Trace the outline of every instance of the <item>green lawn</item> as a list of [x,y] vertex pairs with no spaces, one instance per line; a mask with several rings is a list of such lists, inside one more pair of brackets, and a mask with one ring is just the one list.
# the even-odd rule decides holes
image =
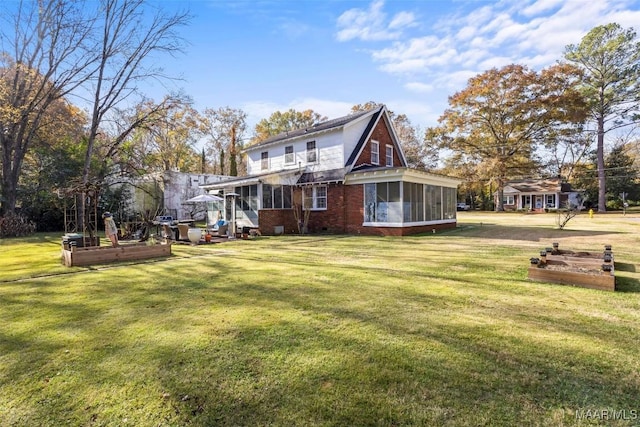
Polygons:
[[[171,259],[68,269],[60,264],[60,235],[39,235],[30,238],[0,240],[0,426],[70,426],[357,425],[407,426],[632,425],[640,424],[640,214],[578,216],[562,231],[555,229],[555,216],[462,212],[458,229],[415,237],[309,236],[268,237],[198,247],[175,245]],[[614,293],[527,281],[528,258],[557,241],[563,249],[601,251],[605,243],[613,246],[619,292]]]

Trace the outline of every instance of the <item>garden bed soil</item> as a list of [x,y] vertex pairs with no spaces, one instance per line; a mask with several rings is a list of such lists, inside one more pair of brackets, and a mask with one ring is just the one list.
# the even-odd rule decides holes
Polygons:
[[[562,251],[556,250],[552,253],[548,253],[539,264],[529,266],[528,275],[529,280],[555,283],[580,287],[610,291],[615,291],[615,280],[613,256],[611,254],[611,262],[604,262],[604,253],[588,252],[582,252]],[[612,271],[603,271],[603,264],[610,264]]]

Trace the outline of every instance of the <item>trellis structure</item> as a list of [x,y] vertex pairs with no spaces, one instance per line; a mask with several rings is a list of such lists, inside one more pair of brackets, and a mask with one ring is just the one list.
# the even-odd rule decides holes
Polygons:
[[94,184],[77,184],[66,188],[59,192],[59,196],[64,200],[64,228],[65,234],[74,233],[83,235],[85,246],[99,246],[98,227],[98,201],[100,190],[99,186]]

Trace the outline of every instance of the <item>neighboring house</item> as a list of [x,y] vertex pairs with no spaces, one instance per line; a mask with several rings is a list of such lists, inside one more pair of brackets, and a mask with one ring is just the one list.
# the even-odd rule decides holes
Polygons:
[[[213,209],[219,209],[219,215],[228,220],[235,218],[237,227],[258,227],[263,234],[296,233],[302,229],[313,232],[389,235],[405,235],[447,228],[455,228],[458,179],[428,173],[408,168],[405,158],[386,108],[382,107],[323,122],[306,129],[295,130],[272,137],[246,149],[248,176],[236,178],[202,186],[206,191],[223,196],[225,201]],[[217,220],[218,214],[214,212],[209,215],[210,221]]]
[[[512,181],[508,181],[505,185],[503,193],[503,204],[505,210],[521,210],[541,212],[547,209],[552,209],[565,208],[568,202],[575,206],[579,206],[578,197],[580,193],[571,189],[571,185],[562,181],[560,178],[552,178],[548,179],[532,179]],[[498,204],[498,193],[495,191],[494,196],[496,207]]]
[[127,205],[124,210],[130,214],[149,212],[153,215],[164,215],[171,216],[176,219],[182,219],[191,218],[191,214],[195,212],[201,213],[195,219],[201,219],[205,217],[206,208],[204,204],[196,206],[184,202],[195,196],[206,193],[200,186],[222,181],[231,177],[221,175],[184,173],[176,171],[165,171],[159,173],[149,174],[122,184],[129,188],[131,196],[127,201]]

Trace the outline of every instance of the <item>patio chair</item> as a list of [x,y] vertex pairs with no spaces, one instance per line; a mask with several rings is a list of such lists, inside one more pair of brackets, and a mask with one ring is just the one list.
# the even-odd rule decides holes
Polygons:
[[174,233],[170,226],[168,225],[163,225],[162,228],[162,238],[168,243],[174,241]]
[[217,232],[218,236],[222,237],[223,236],[227,236],[228,228],[228,224],[224,224],[224,225],[219,226]]
[[224,237],[227,235],[228,229],[228,223],[223,220],[219,220],[214,226],[212,230],[210,230],[210,234],[220,237]]
[[189,225],[187,224],[179,224],[177,225],[179,234],[178,240],[183,241],[187,241],[189,240],[188,235]]

